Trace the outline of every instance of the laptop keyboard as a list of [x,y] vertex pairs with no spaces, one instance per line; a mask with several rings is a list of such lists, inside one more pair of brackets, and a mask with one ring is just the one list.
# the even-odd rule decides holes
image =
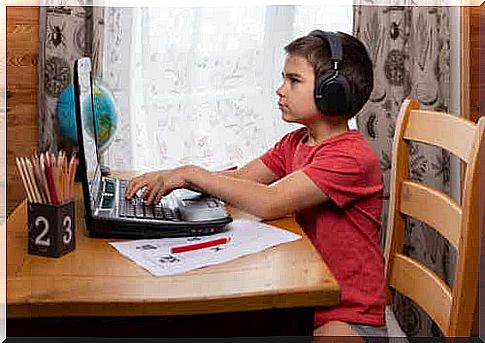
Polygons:
[[[168,206],[163,198],[158,204],[150,205],[146,205],[141,197],[136,195],[131,199],[129,200],[125,198],[125,191],[129,181],[127,180],[120,180],[120,187],[118,195],[119,213],[119,217],[132,218],[139,218],[165,220],[178,220],[178,216],[175,210]],[[113,193],[115,187],[114,183],[107,182],[105,190],[109,187],[113,187]]]

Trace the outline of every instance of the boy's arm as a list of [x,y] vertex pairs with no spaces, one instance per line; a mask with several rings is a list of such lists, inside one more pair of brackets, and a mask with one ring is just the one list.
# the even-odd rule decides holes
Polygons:
[[[227,176],[240,179],[251,181],[267,185],[272,183],[279,179],[279,177],[269,169],[258,157],[242,167],[238,169],[213,172],[214,174]],[[204,193],[204,191],[194,185],[191,185],[191,189],[199,192]]]
[[232,177],[219,172],[211,172],[196,166],[186,166],[178,169],[175,173],[170,175],[157,185],[157,189],[149,194],[148,202],[157,201],[160,197],[181,184],[186,187],[199,189],[205,193],[210,194],[244,211],[264,219],[277,218],[295,211],[314,206],[326,202],[328,198],[311,180],[305,173],[298,171],[288,175],[269,186],[250,180]]
[[[145,188],[149,191],[144,192],[143,198],[147,200],[150,198],[149,195],[154,192],[157,194],[160,185],[165,183],[167,189],[171,185],[173,189],[183,187],[187,187],[182,179],[180,170],[186,170],[189,165],[168,170],[155,171],[142,174],[131,179],[126,191],[125,196],[130,200],[138,190]],[[211,172],[210,174],[228,177],[236,179],[246,180],[263,184],[269,184],[280,178],[274,173],[273,173],[258,157],[241,168],[236,170]],[[204,193],[205,191],[193,184],[189,187],[193,190]]]
[[260,158],[256,158],[241,168],[234,170],[217,172],[216,174],[222,175],[229,176],[241,179],[248,180],[267,185],[270,184],[279,179],[277,175],[262,162]]

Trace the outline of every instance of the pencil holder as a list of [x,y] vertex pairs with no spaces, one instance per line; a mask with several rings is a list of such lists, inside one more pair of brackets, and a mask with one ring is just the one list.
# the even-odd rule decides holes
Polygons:
[[70,201],[59,205],[32,203],[28,202],[28,253],[31,254],[52,257],[60,257],[75,249],[75,210],[74,201]]

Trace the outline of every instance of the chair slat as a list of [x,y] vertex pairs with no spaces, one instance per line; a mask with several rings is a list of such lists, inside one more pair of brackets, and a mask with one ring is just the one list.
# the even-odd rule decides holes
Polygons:
[[434,145],[446,149],[462,159],[462,160],[468,163],[473,146],[476,128],[475,124],[467,120],[447,113],[419,110],[412,110],[410,113],[409,124],[405,130],[404,137],[406,139]]
[[417,304],[433,319],[445,336],[448,330],[452,301],[452,296],[449,287],[441,280],[439,276],[420,263],[408,257],[401,254],[395,254],[393,260],[389,281],[389,285],[397,291],[413,300]]
[[443,193],[432,188],[419,183],[407,180],[402,182],[401,187],[401,198],[399,204],[399,211],[423,222],[431,226],[447,239],[453,245],[455,249],[458,249],[460,234],[460,230],[462,218],[462,209],[455,201]]

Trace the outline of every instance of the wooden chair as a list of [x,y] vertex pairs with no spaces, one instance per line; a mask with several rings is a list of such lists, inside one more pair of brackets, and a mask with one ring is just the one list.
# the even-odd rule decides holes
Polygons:
[[[405,100],[398,116],[394,137],[388,226],[385,252],[388,299],[388,305],[396,291],[410,298],[423,309],[440,328],[444,336],[470,336],[477,297],[480,241],[478,219],[478,190],[479,186],[478,159],[479,151],[484,139],[485,117],[481,118],[478,124],[450,114],[420,110],[417,100]],[[460,205],[442,192],[409,179],[408,164],[408,141],[427,143],[447,150],[460,158],[466,163],[466,168]],[[419,262],[402,254],[404,240],[405,216],[410,216],[431,226],[447,239],[457,251],[457,258],[454,282],[452,289],[437,275]]]

